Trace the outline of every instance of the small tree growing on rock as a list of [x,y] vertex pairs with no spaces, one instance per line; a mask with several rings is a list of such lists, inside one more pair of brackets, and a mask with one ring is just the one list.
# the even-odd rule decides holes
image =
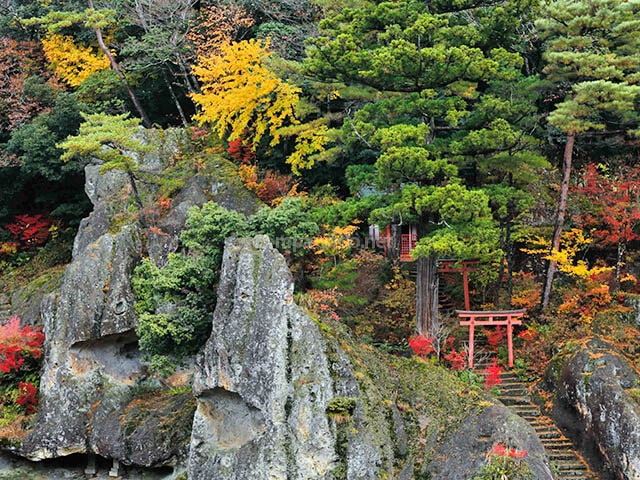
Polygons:
[[140,223],[146,228],[146,223],[142,214],[143,206],[137,183],[141,171],[134,157],[135,154],[148,150],[148,146],[144,145],[137,137],[140,121],[136,118],[128,118],[128,114],[124,114],[112,116],[101,113],[89,115],[82,114],[85,121],[80,127],[77,135],[68,137],[64,142],[58,144],[58,148],[62,148],[66,152],[61,157],[63,161],[68,161],[74,158],[91,156],[99,159],[104,162],[101,168],[101,173],[111,170],[121,170],[127,174],[136,204],[140,213]]

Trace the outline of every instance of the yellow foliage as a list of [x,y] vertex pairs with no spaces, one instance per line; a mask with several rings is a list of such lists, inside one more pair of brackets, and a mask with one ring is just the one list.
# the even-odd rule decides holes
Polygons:
[[577,254],[585,247],[592,243],[592,239],[585,237],[584,233],[581,229],[573,229],[563,233],[561,239],[560,250],[551,249],[551,242],[543,237],[537,236],[528,241],[534,247],[530,249],[522,249],[523,252],[531,254],[539,255],[544,259],[555,262],[559,271],[563,272],[581,279],[587,279],[593,276],[612,270],[614,267],[596,267],[590,268],[584,260],[576,260]]
[[230,130],[229,141],[242,137],[252,142],[254,149],[267,131],[272,137],[271,145],[275,146],[281,140],[277,130],[287,122],[298,123],[293,112],[299,100],[300,89],[283,81],[267,69],[263,61],[273,53],[268,51],[269,42],[263,42],[258,39],[233,43],[228,43],[221,46],[218,53],[205,57],[200,57],[193,71],[202,83],[202,93],[192,95],[193,100],[202,110],[194,117],[202,124],[209,123],[222,139]]
[[328,129],[326,125],[321,125],[316,128],[308,128],[301,131],[297,138],[295,151],[288,157],[287,161],[291,166],[292,172],[297,175],[300,175],[300,169],[310,168],[314,165],[315,159],[311,156],[314,154],[325,152],[325,146],[329,140],[327,136]]
[[69,85],[75,87],[83,83],[88,77],[97,72],[110,68],[110,63],[105,54],[101,51],[95,52],[92,47],[79,46],[75,44],[72,37],[58,34],[50,34],[42,40],[44,53],[49,63],[52,65],[56,75]]
[[329,233],[324,236],[314,238],[313,245],[316,249],[315,254],[324,255],[328,257],[333,257],[335,264],[338,258],[343,258],[347,255],[354,244],[352,237],[355,232],[357,231],[358,227],[354,225],[350,225],[345,227],[336,226]]

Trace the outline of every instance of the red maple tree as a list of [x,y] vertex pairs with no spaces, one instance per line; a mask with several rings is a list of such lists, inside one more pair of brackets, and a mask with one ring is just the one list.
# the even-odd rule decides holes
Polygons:
[[33,216],[25,214],[16,216],[13,223],[6,226],[9,231],[15,240],[19,241],[23,250],[32,247],[44,244],[48,238],[52,221],[44,216],[39,214]]
[[640,238],[634,230],[640,222],[640,169],[635,167],[622,167],[614,174],[606,175],[600,172],[594,163],[587,166],[580,182],[574,189],[582,208],[582,212],[579,216],[579,220],[583,227],[593,229],[593,236],[598,239],[603,247],[616,247],[617,251],[616,264],[616,279],[620,280],[620,272],[628,242]]
[[7,373],[14,371],[18,371],[22,366],[26,356],[34,358],[40,358],[42,354],[42,348],[45,336],[39,328],[33,328],[27,325],[23,327],[19,318],[15,315],[5,324],[0,324],[0,371]]

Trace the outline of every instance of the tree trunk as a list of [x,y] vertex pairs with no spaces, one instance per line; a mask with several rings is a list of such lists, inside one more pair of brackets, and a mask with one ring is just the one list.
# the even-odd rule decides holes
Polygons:
[[[109,60],[112,68],[114,70],[125,86],[133,103],[141,118],[142,118],[143,124],[146,128],[152,128],[152,125],[146,113],[134,93],[126,77],[119,67],[117,62],[105,43],[100,28],[94,28],[98,44]],[[93,0],[88,0],[88,5],[90,9],[94,9]]]
[[[575,133],[568,133],[563,160],[563,176],[557,212],[555,228],[550,251],[559,250],[561,237],[565,218],[571,172],[573,151],[575,140]],[[555,262],[549,261],[547,273],[543,292],[542,305],[544,309],[549,305],[551,296],[552,284],[557,267]]]
[[513,243],[511,239],[511,223],[509,223],[507,227],[506,236],[507,253],[506,255],[507,259],[508,281],[508,305],[510,309],[512,307],[513,285],[513,277],[514,255],[514,247]]
[[138,189],[134,173],[127,165],[126,167],[126,172],[128,176],[129,180],[131,186],[135,201],[139,211],[139,219],[142,226],[146,230],[147,226],[144,216],[144,209]]
[[185,114],[180,103],[166,74],[163,70],[162,75],[165,83],[174,102],[179,113],[182,122],[184,127],[187,128],[188,124]]
[[434,254],[429,257],[422,257],[417,260],[416,285],[416,315],[417,319],[416,328],[418,334],[427,337],[435,336],[439,325],[438,312],[438,286],[437,259]]
[[621,274],[621,269],[623,261],[625,250],[625,245],[622,236],[622,232],[620,232],[620,236],[618,242],[617,249],[616,272],[616,285],[618,288],[620,284]]
[[494,284],[493,301],[494,305],[498,306],[500,298],[500,291],[502,287],[503,283],[503,278],[506,266],[507,261],[506,260],[505,233],[505,226],[503,223],[500,227],[500,232],[499,241],[500,247],[503,252],[503,256],[501,258],[499,269],[498,276]]

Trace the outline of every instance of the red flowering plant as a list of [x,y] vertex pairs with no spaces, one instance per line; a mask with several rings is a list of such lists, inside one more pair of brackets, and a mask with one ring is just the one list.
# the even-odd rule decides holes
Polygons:
[[29,414],[35,413],[38,402],[37,397],[38,389],[32,383],[26,382],[19,382],[19,391],[20,393],[16,402],[19,405],[25,408],[25,411]]
[[445,360],[448,367],[452,370],[465,370],[467,362],[467,355],[465,351],[456,351],[455,338],[451,337],[444,339],[433,337],[425,337],[420,335],[416,335],[409,338],[409,345],[416,356],[425,360],[431,358],[435,361]]
[[502,370],[502,367],[498,365],[498,360],[495,358],[491,365],[482,373],[485,378],[485,390],[489,390],[498,385],[502,383],[502,379],[500,375]]
[[0,399],[4,405],[14,402],[29,414],[35,412],[36,403],[38,373],[44,340],[44,335],[40,328],[31,327],[27,325],[22,326],[19,318],[15,315],[6,324],[0,324],[0,391],[4,392]]
[[14,222],[5,227],[10,233],[16,243],[17,242],[22,250],[26,250],[30,248],[44,244],[48,238],[52,224],[52,220],[40,214],[31,216],[26,214],[14,217]]
[[512,448],[508,448],[504,443],[497,443],[487,452],[486,463],[481,471],[474,478],[474,480],[502,480],[506,479],[513,480],[522,480],[531,478],[531,473],[526,463],[523,461],[526,457],[528,452],[525,450],[520,451]]

